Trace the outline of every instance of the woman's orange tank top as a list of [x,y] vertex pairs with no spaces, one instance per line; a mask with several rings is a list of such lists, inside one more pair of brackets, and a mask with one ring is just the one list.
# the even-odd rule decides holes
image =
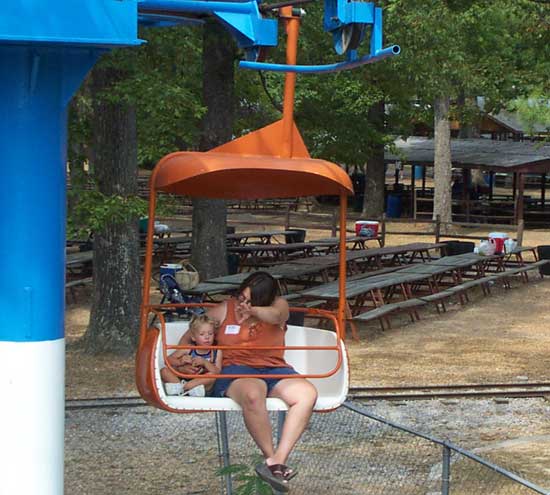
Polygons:
[[236,300],[228,299],[226,309],[226,317],[221,323],[217,333],[217,345],[224,346],[239,345],[242,349],[235,350],[223,350],[222,366],[235,365],[244,365],[257,368],[272,367],[290,367],[283,358],[284,350],[261,350],[247,349],[246,346],[283,346],[285,338],[285,329],[280,326],[260,321],[251,325],[244,322],[238,324],[235,312]]

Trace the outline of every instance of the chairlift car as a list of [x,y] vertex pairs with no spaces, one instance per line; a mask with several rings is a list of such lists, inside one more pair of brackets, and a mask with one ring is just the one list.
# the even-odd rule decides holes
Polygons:
[[[294,367],[299,375],[278,375],[278,378],[308,378],[319,391],[314,411],[328,411],[339,407],[346,398],[349,386],[349,369],[345,345],[346,225],[347,196],[354,194],[350,178],[339,165],[323,160],[311,158],[293,120],[294,76],[287,74],[282,119],[274,123],[206,152],[174,152],[162,158],[153,171],[150,180],[150,194],[139,346],[136,361],[136,383],[141,396],[152,406],[176,413],[241,410],[231,398],[175,396],[166,395],[160,373],[161,368],[169,365],[166,357],[177,349],[191,348],[177,344],[188,328],[188,320],[167,321],[163,313],[184,308],[208,307],[209,305],[168,303],[152,304],[150,298],[155,211],[158,192],[213,199],[227,199],[242,200],[303,197],[321,195],[334,195],[340,197],[339,274],[340,303],[336,312],[312,308],[291,308],[291,313],[304,313],[306,323],[314,319],[325,319],[332,323],[333,330],[305,325],[287,325],[284,350],[286,361]],[[287,43],[287,58],[295,56],[299,19],[290,16],[286,19],[288,36],[295,41]],[[273,411],[286,411],[288,406],[279,398],[267,398],[267,409]],[[198,349],[235,349],[229,346],[211,346]],[[171,368],[181,378],[197,378],[179,372]],[[209,377],[218,378],[222,376],[210,373]],[[238,377],[242,375],[223,375],[225,377]],[[289,34],[295,29],[295,37]]]
[[[152,269],[152,249],[156,196],[158,191],[201,197],[224,199],[253,199],[293,197],[299,194],[309,196],[316,194],[338,194],[341,200],[340,254],[344,257],[340,261],[340,301],[338,313],[310,308],[290,308],[294,312],[303,312],[305,317],[329,319],[334,327],[334,331],[307,326],[288,325],[285,342],[285,358],[302,376],[311,380],[318,390],[319,396],[315,409],[324,411],[336,408],[345,400],[349,384],[348,364],[344,342],[345,322],[344,315],[345,293],[345,217],[347,197],[352,191],[351,181],[339,166],[322,160],[307,158],[283,158],[274,156],[213,152],[180,152],[169,155],[159,162],[151,178],[150,210],[144,279],[144,291],[139,348],[137,358],[137,382],[140,393],[145,400],[156,407],[174,412],[238,410],[239,406],[230,398],[206,398],[167,396],[159,372],[167,364],[167,355],[181,347],[176,345],[189,326],[186,320],[166,321],[164,311],[175,311],[179,308],[194,308],[197,304],[181,304],[173,303],[151,304],[149,294]],[[268,398],[267,408],[271,410],[286,410],[286,404],[281,399]],[[154,325],[149,324],[152,317],[156,317]],[[250,134],[240,139],[248,141]],[[181,378],[192,378],[183,374]]]

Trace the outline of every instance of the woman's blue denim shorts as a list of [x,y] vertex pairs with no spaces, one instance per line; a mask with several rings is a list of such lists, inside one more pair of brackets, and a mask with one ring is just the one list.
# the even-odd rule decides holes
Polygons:
[[[241,374],[245,375],[249,374],[282,375],[290,375],[299,374],[291,367],[279,367],[273,368],[269,367],[265,368],[255,368],[243,365],[230,365],[223,368],[220,374]],[[232,382],[239,378],[218,378],[215,383],[212,396],[217,397],[224,397],[227,390]],[[281,379],[275,378],[260,378],[267,384],[267,393],[268,395],[275,386]]]

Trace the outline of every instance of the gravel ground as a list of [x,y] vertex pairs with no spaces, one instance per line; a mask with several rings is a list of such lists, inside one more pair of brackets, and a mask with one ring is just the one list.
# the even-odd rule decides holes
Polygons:
[[[215,474],[219,463],[216,435],[216,423],[214,414],[170,414],[144,407],[135,409],[78,410],[68,412],[66,431],[66,492],[87,495],[146,493],[151,495],[221,493],[221,478]],[[300,468],[300,474],[293,482],[293,494],[410,494],[437,494],[441,484],[441,446],[400,431],[341,407],[337,412],[315,415],[289,461]],[[506,402],[492,400],[373,402],[360,405],[368,412],[441,439],[447,439],[540,485],[550,488],[550,449],[543,449],[550,446],[550,403],[543,399],[511,399]],[[518,485],[507,483],[505,478],[459,455],[452,456],[452,494],[512,494],[535,493]],[[254,466],[257,451],[246,432],[239,413],[227,413],[232,463]],[[539,444],[538,468],[532,463],[526,466],[518,452],[534,442]]]

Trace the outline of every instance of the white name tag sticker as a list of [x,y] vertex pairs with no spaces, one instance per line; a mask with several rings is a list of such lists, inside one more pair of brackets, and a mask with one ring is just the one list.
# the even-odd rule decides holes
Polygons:
[[234,335],[239,334],[240,330],[240,325],[226,325],[225,330],[225,334],[230,334]]

